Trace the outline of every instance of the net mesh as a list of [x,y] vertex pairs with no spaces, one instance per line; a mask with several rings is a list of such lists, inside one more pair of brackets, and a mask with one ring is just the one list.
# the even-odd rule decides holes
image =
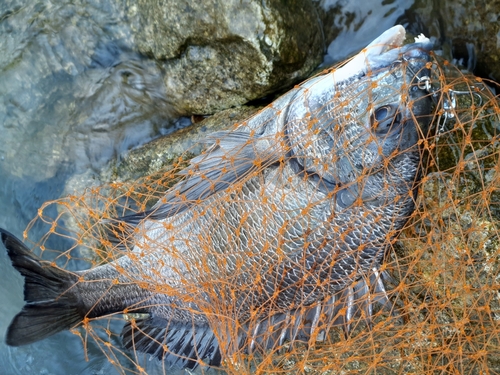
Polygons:
[[[253,244],[261,241],[267,228],[265,223],[276,219],[275,200],[260,195],[258,188],[245,195],[246,202],[252,201],[251,209],[231,221],[231,210],[244,207],[225,203],[239,199],[250,178],[264,184],[262,173],[273,161],[256,158],[241,180],[227,188],[226,193],[182,221],[169,223],[168,235],[197,249],[196,254],[187,255],[181,250],[169,249],[171,275],[161,274],[164,260],[158,259],[155,267],[145,268],[139,258],[158,252],[163,236],[151,242],[156,248],[143,247],[142,253],[133,253],[131,239],[149,234],[143,224],[131,228],[119,223],[110,227],[110,219],[149,210],[180,179],[187,178],[182,172],[190,163],[184,155],[165,170],[137,181],[110,184],[44,204],[24,234],[29,240],[31,231],[41,225],[48,226],[47,234],[31,242],[60,268],[66,268],[73,259],[84,259],[93,267],[108,264],[126,254],[135,265],[133,270],[116,267],[118,272],[144,289],[175,297],[177,309],[188,309],[196,302],[189,325],[196,326],[198,317],[207,321],[220,344],[223,359],[221,367],[226,373],[319,374],[487,374],[500,373],[499,238],[500,211],[499,128],[500,109],[498,99],[487,87],[490,83],[467,74],[436,56],[432,56],[431,67],[432,90],[428,93],[434,101],[432,125],[427,136],[420,141],[422,179],[417,185],[416,208],[395,240],[390,241],[380,272],[391,276],[384,280],[391,306],[374,305],[370,319],[366,308],[359,308],[346,327],[346,294],[337,297],[337,304],[343,307],[333,312],[343,323],[320,327],[307,342],[286,342],[264,350],[249,350],[250,344],[240,348],[237,338],[243,323],[264,335],[273,332],[272,324],[263,332],[256,328],[263,310],[239,311],[246,305],[233,294],[243,289],[259,288],[262,275],[272,270],[269,266],[258,262],[249,267],[238,258],[228,265],[228,257],[237,255],[229,250],[223,253],[214,248],[221,234],[215,226],[222,222],[229,242],[228,249],[247,247],[245,256],[256,257]],[[149,355],[134,349],[123,349],[120,331],[113,325],[126,319],[132,330],[140,330],[144,311],[132,305],[118,313],[96,318],[86,317],[80,327],[71,330],[82,338],[84,349],[92,339],[121,373],[149,373]],[[379,276],[364,280],[373,293],[361,295],[360,299],[376,299]],[[357,101],[354,88],[351,97],[336,98],[335,106],[349,108],[346,115],[357,116],[346,103]],[[62,238],[71,245],[63,252],[50,248],[54,237]],[[215,220],[202,222],[204,228],[196,228],[198,216],[211,210]],[[287,218],[293,225],[308,219],[307,203],[301,215]],[[168,364],[155,359],[155,371],[169,373]],[[297,312],[287,324],[311,324],[311,319],[300,320]],[[304,308],[310,311],[314,303],[304,300],[304,306],[293,306],[297,310]],[[226,159],[228,169],[239,155],[233,154]],[[180,193],[174,210],[180,210],[184,202]],[[202,362],[196,371],[205,372],[211,366]],[[290,183],[282,175],[274,185]],[[255,346],[266,347],[265,342],[254,339]],[[199,197],[192,203],[196,205],[209,198]],[[241,277],[252,281],[238,286]],[[311,192],[308,198],[313,206],[315,192]],[[323,302],[319,310],[324,315],[327,308]],[[252,217],[258,214],[265,218],[257,220]],[[265,308],[273,309],[271,300]],[[276,108],[275,115],[280,115],[280,108]],[[152,299],[149,306],[159,303]],[[279,246],[288,245],[284,239]],[[342,93],[351,92],[348,86]]]

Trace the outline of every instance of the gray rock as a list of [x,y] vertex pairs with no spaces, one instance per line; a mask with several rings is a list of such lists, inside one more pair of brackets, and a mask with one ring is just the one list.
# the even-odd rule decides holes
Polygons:
[[421,25],[427,29],[426,33],[436,37],[441,44],[447,58],[451,58],[451,54],[466,67],[477,75],[500,81],[500,1],[496,0],[484,2],[479,5],[477,3],[465,0],[440,1],[426,0],[421,0],[416,2],[409,12],[410,24]]
[[208,114],[261,97],[306,77],[321,60],[323,48],[322,32],[313,3],[309,0],[296,0],[285,2],[274,0],[264,2],[253,0],[210,0],[199,2],[168,0],[155,1],[153,0],[128,1],[128,13],[139,51],[162,61],[165,69],[165,82],[167,93],[181,114]]

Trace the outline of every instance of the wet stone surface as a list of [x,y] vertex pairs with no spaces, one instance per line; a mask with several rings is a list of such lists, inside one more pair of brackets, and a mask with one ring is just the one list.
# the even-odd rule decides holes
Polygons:
[[200,2],[165,0],[159,1],[142,0],[127,2],[128,13],[139,51],[160,61],[165,70],[164,82],[168,93],[180,113],[208,114],[258,98],[305,78],[321,62],[323,43],[320,24],[311,1],[305,0],[282,1],[274,0],[263,2],[255,0],[213,0]]
[[464,0],[441,1],[435,0],[417,0],[401,19],[402,22],[409,22],[411,32],[416,33],[423,32],[436,38],[438,48],[442,48],[446,57],[450,59],[454,59],[476,75],[500,82],[500,4],[499,0],[479,2]]

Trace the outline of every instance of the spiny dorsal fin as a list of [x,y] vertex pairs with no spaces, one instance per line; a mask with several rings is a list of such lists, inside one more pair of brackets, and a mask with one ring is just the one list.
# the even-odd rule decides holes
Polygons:
[[146,217],[152,220],[161,220],[182,212],[192,205],[217,193],[242,180],[250,175],[252,171],[258,170],[259,165],[268,165],[278,161],[284,152],[276,147],[270,148],[271,143],[265,137],[254,135],[244,131],[216,132],[207,137],[204,142],[213,144],[206,152],[192,159],[189,166],[178,173],[185,178],[177,183],[173,188],[169,190],[168,194],[149,210],[136,214],[126,216],[116,219],[131,225],[136,225]]

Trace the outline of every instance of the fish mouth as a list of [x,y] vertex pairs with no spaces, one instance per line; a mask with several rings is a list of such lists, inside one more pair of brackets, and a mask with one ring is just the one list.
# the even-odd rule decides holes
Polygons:
[[363,63],[370,69],[380,69],[392,64],[396,61],[403,59],[408,60],[413,59],[428,58],[428,53],[433,49],[433,43],[426,37],[422,34],[416,38],[414,43],[403,45],[406,36],[406,32],[403,26],[397,25],[382,34],[365,48],[359,57],[364,57]]
[[419,54],[424,57],[432,50],[433,44],[428,38],[422,35],[416,38],[414,43],[403,45],[406,37],[406,32],[404,27],[400,25],[396,25],[383,33],[345,64],[333,72],[335,81],[340,82],[353,77],[363,77],[371,71],[385,68],[399,60],[409,51],[415,50],[420,52],[416,54]]
[[367,58],[371,55],[380,55],[386,52],[391,49],[397,48],[402,46],[404,41],[406,37],[406,32],[405,28],[401,25],[396,25],[383,33],[366,47],[367,53]]
[[[419,48],[428,51],[432,49],[433,43],[426,37],[422,34],[415,38],[414,43],[403,46],[404,41],[406,37],[406,32],[404,27],[400,25],[396,25],[383,33],[373,41],[359,54],[361,59],[363,57],[368,60],[375,59],[394,50],[405,53],[408,49]],[[358,56],[354,57],[358,59]]]

